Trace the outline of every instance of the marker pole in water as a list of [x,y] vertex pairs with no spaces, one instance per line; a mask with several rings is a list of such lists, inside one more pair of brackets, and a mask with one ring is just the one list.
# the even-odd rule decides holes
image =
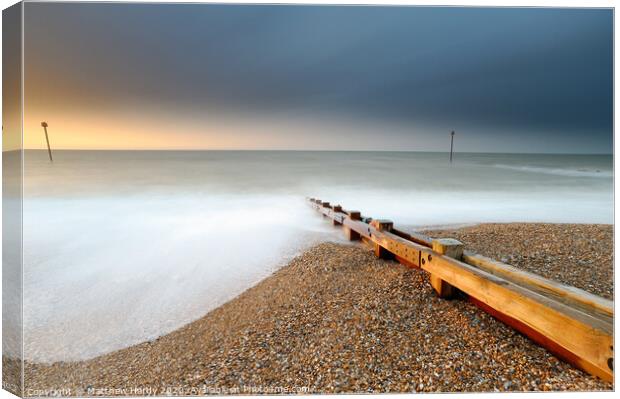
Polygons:
[[450,163],[452,163],[453,157],[453,142],[455,133],[453,130],[451,133],[451,139],[450,156]]
[[47,143],[48,154],[50,159],[50,162],[53,162],[53,160],[50,146],[47,129],[48,125],[44,120],[42,123],[41,121],[41,126],[44,128],[46,141]]

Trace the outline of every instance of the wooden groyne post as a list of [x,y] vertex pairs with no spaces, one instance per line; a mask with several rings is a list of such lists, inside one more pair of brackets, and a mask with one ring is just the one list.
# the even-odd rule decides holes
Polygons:
[[349,240],[361,240],[372,247],[376,256],[385,259],[393,259],[409,267],[419,268],[429,273],[431,285],[441,298],[464,297],[499,320],[511,326],[560,358],[589,373],[608,381],[613,381],[613,302],[574,287],[568,286],[516,268],[507,264],[464,250],[463,244],[453,239],[434,239],[418,233],[409,233],[396,229],[392,221],[363,217],[359,211],[348,211],[317,199],[309,198],[311,206],[325,217],[331,219],[334,225],[342,226]]
[[48,135],[47,128],[48,126],[47,122],[43,121],[42,123],[41,121],[41,125],[44,129],[45,136],[47,145],[48,153],[50,161],[51,162],[53,162],[52,154],[49,140]]
[[453,160],[453,145],[455,132],[453,130],[451,133],[450,156],[449,160],[451,164]]
[[[434,239],[432,242],[432,249],[439,254],[447,256],[454,259],[461,260],[463,252],[463,244],[455,239],[445,238],[440,239]],[[430,283],[440,298],[451,298],[456,294],[457,289],[435,274],[430,274]],[[425,263],[424,259],[421,261]]]

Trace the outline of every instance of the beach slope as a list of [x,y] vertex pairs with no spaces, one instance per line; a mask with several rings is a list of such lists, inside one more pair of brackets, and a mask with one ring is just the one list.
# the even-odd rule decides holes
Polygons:
[[[166,336],[84,362],[26,365],[26,389],[71,389],[71,395],[217,394],[222,393],[293,393],[457,391],[569,390],[611,390],[613,386],[588,375],[557,359],[545,350],[469,303],[461,300],[443,300],[436,297],[424,272],[389,261],[379,260],[365,246],[325,243],[312,248],[254,287],[200,319]],[[495,239],[492,255],[537,259],[539,251],[550,269],[578,267],[588,260],[581,249],[595,244],[599,260],[593,264],[600,276],[612,275],[612,226],[557,225],[500,225],[492,224],[442,232],[463,240],[468,248],[477,249],[491,245],[489,240],[512,235],[513,239]],[[611,281],[587,282],[583,285],[598,284],[592,291],[608,297],[614,293]],[[515,230],[526,231],[533,241],[536,237],[548,244],[541,249],[535,245],[523,245]],[[577,256],[576,261],[567,266],[565,256]]]

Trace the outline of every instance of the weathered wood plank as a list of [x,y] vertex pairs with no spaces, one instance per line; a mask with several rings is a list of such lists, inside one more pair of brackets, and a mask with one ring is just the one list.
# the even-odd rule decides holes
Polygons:
[[[609,323],[540,294],[526,289],[514,283],[464,263],[444,257],[433,257],[429,260],[421,268],[436,275],[450,284],[499,312],[520,322],[552,341],[581,360],[577,366],[595,375],[608,380],[613,379],[613,372],[609,366],[609,359],[613,358],[613,324]],[[521,331],[527,335],[527,331]]]
[[[438,240],[435,246],[429,237],[411,235],[395,229],[390,221],[374,220],[370,223],[360,220],[361,216],[357,211],[335,210],[317,199],[312,206],[324,215],[343,224],[345,230],[355,234],[365,242],[371,243],[382,257],[392,256],[400,262],[413,267],[420,267],[439,280],[467,294],[478,306],[531,338],[557,355],[586,371],[609,381],[613,380],[613,306],[611,302],[573,287],[567,286],[472,253],[462,254],[462,246],[449,248],[450,242]],[[450,254],[457,260],[445,255]]]
[[491,273],[502,277],[514,282],[527,285],[531,289],[546,295],[552,296],[565,303],[581,308],[587,312],[600,312],[602,315],[613,316],[613,301],[592,294],[578,288],[566,285],[514,267],[512,266],[475,253],[465,252],[463,256],[463,261]]

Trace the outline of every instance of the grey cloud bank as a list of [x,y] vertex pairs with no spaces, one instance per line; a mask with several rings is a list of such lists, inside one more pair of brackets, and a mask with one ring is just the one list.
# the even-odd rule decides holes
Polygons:
[[[389,141],[407,140],[407,125],[446,135],[447,130],[467,131],[478,143],[491,140],[495,151],[511,151],[503,145],[503,139],[518,136],[523,151],[554,152],[558,141],[562,152],[612,152],[613,127],[613,10],[599,9],[385,7],[116,4],[60,4],[31,3],[26,5],[26,58],[34,83],[42,85],[42,100],[46,90],[60,86],[84,106],[133,106],[178,107],[198,115],[221,111],[270,115],[291,115],[319,119],[340,118],[402,127],[382,132]],[[33,70],[45,65],[44,73]]]

